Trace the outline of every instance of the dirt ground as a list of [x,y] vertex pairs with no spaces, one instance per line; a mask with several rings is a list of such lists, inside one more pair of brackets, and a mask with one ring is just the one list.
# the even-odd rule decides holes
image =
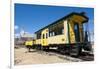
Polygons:
[[47,52],[43,51],[32,50],[32,52],[27,52],[29,51],[25,48],[20,48],[16,49],[15,47],[14,54],[14,61],[15,65],[20,65],[33,64],[45,64],[58,63],[68,63],[74,61],[78,62],[77,61],[79,62],[83,60],[72,58],[68,56],[63,55],[51,52]]

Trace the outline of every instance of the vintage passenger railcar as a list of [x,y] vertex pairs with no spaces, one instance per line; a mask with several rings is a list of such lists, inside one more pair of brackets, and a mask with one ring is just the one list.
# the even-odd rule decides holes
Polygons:
[[82,49],[89,50],[90,50],[91,46],[88,40],[88,37],[85,35],[88,33],[85,33],[83,25],[86,23],[88,23],[89,18],[86,16],[84,12],[80,13],[73,12],[71,13],[68,15],[67,15],[60,19],[41,29],[36,32],[35,31],[36,37],[36,39],[34,44],[32,45],[34,46],[38,49],[49,49],[51,47],[55,47],[60,51],[64,51],[64,52],[68,51],[70,55],[78,56],[81,53]]

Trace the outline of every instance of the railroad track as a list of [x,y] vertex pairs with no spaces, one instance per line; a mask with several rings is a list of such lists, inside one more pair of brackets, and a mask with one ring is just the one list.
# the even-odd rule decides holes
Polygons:
[[90,54],[86,52],[82,52],[82,53],[78,58],[83,60],[84,61],[93,61],[94,59],[94,54]]
[[58,56],[60,58],[65,60],[69,60],[73,62],[77,62],[86,61],[93,61],[94,59],[94,55],[92,54],[90,54],[86,52],[82,52],[79,57],[70,56],[70,55],[66,53],[62,53],[56,50],[52,49],[51,49],[47,51],[42,51],[38,50],[37,52],[44,55],[54,56]]

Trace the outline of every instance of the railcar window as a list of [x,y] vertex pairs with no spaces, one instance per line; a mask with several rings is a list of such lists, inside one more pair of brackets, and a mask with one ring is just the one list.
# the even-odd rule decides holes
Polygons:
[[62,34],[64,34],[64,29],[62,29]]
[[55,32],[52,32],[52,36],[55,36]]
[[56,35],[60,35],[64,34],[64,28],[59,28],[53,31],[50,31],[49,33],[49,37],[56,36]]
[[49,37],[54,36],[54,32],[49,32]]
[[40,39],[41,38],[41,34],[37,34],[37,39]]
[[59,23],[49,27],[49,37],[55,36],[58,35],[62,35],[64,32],[64,24],[62,20],[60,23],[59,21]]
[[51,37],[51,32],[49,32],[49,37]]
[[43,33],[43,38],[44,40],[45,36]]
[[48,34],[46,32],[46,38],[48,38]]

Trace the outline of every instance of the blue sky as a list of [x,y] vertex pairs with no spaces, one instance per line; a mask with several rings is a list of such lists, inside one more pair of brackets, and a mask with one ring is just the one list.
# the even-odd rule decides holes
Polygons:
[[15,4],[15,15],[14,13],[15,17],[15,34],[18,34],[22,28],[27,32],[32,33],[32,34],[38,30],[48,25],[49,24],[50,24],[58,19],[59,19],[68,14],[72,12],[77,12],[81,13],[82,12],[86,12],[86,16],[90,17],[89,18],[89,23],[88,21],[89,25],[89,29],[90,31],[94,31],[94,10],[93,8],[89,8],[75,7],[58,6],[52,6],[42,5],[26,4]]

